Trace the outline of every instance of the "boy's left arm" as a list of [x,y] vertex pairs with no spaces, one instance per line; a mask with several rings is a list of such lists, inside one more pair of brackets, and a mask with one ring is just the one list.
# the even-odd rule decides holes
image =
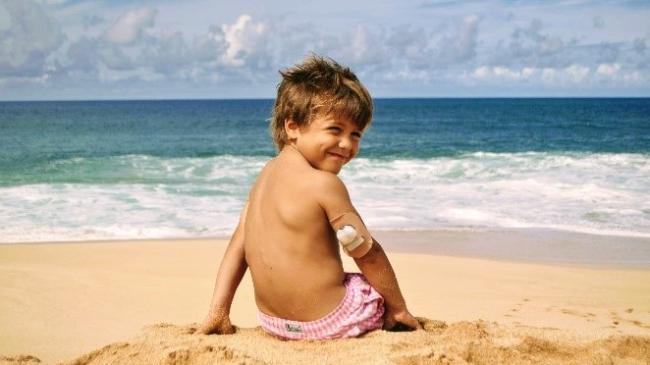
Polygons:
[[345,252],[354,259],[358,267],[371,285],[384,299],[386,311],[384,317],[384,329],[398,329],[404,326],[398,326],[399,323],[413,329],[421,329],[421,326],[408,310],[403,296],[399,287],[395,273],[383,249],[377,241],[372,238],[363,221],[352,204],[346,188],[342,181],[336,176],[330,174],[324,175],[319,186],[319,200]]
[[220,265],[208,314],[198,329],[196,333],[207,334],[230,334],[235,332],[235,328],[231,325],[229,315],[232,302],[236,291],[248,267],[245,260],[244,241],[244,227],[248,204],[247,202],[241,214],[239,223],[233,235],[225,252]]
[[397,330],[401,329],[400,323],[412,329],[422,329],[422,326],[408,310],[405,301],[398,284],[395,273],[389,260],[380,244],[372,238],[373,244],[369,251],[364,255],[360,257],[354,257],[355,262],[370,283],[384,298],[385,303],[384,328]]

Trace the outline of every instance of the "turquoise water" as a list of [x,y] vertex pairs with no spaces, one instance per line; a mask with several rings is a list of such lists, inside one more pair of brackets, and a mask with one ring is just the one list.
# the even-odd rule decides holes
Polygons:
[[[554,228],[574,231],[650,237],[650,99],[376,99],[376,112],[372,127],[363,138],[361,154],[341,172],[356,205],[373,229],[408,229],[526,227]],[[273,100],[199,100],[179,101],[0,102],[0,242],[89,239],[175,237],[227,235],[236,223],[237,215],[260,168],[275,154],[267,129]]]

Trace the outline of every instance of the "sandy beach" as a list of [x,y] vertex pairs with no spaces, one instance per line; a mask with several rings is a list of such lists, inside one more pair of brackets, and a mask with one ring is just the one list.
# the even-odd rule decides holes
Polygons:
[[[404,364],[453,363],[650,364],[650,267],[644,264],[625,265],[625,260],[588,266],[549,259],[534,263],[534,256],[521,258],[509,256],[482,258],[481,252],[428,252],[399,245],[399,240],[409,241],[435,240],[448,242],[451,237],[470,246],[473,240],[451,233],[412,233],[388,232],[383,237],[403,291],[411,310],[424,324],[425,330],[412,333],[374,332],[358,339],[321,342],[283,342],[265,334],[258,326],[250,276],[245,277],[234,301],[231,319],[238,328],[236,335],[206,336],[191,333],[206,313],[217,268],[227,242],[215,239],[118,241],[21,244],[0,245],[0,363],[18,364],[45,363],[95,364],[124,363],[146,364],[151,363],[182,364],[218,363],[237,364]],[[347,271],[357,271],[352,260],[344,258]],[[510,234],[512,247],[518,243],[517,232]]]

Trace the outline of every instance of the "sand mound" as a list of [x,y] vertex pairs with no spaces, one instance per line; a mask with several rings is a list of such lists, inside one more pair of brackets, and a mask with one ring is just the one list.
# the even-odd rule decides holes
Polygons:
[[[259,328],[238,328],[236,334],[207,336],[194,334],[196,325],[181,326],[161,324],[146,327],[141,335],[128,342],[113,343],[67,363],[67,365],[108,364],[251,364],[394,364],[405,365],[428,364],[624,364],[650,364],[650,336],[616,336],[594,341],[585,342],[554,330],[531,328],[513,328],[483,321],[454,323],[449,325],[443,322],[419,318],[425,330],[414,332],[395,332],[377,331],[356,339],[324,341],[282,341],[266,334]],[[23,355],[15,358],[2,358],[0,362],[10,364],[37,364],[39,359]]]

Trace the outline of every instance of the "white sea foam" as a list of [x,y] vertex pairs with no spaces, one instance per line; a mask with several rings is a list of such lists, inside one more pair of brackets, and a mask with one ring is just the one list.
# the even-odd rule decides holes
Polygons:
[[[453,157],[387,160],[359,158],[346,167],[341,174],[357,207],[372,229],[448,229],[513,227],[548,228],[590,233],[650,237],[650,156],[645,154],[485,153],[480,152]],[[268,157],[225,156],[205,158],[164,158],[144,156],[124,156],[105,159],[72,159],[59,162],[56,168],[84,183],[62,182],[0,187],[0,242],[51,241],[105,239],[224,236],[232,232],[251,185]]]
[[[427,229],[445,227],[523,227],[548,228],[602,234],[650,237],[650,156],[641,154],[616,154],[484,153],[480,152],[452,158],[447,157],[424,160],[401,160],[387,161],[362,159],[353,162],[341,175],[346,182],[359,209],[371,227],[397,229]],[[395,215],[377,209],[379,202],[384,206],[403,207],[402,213],[407,223],[395,219]]]

